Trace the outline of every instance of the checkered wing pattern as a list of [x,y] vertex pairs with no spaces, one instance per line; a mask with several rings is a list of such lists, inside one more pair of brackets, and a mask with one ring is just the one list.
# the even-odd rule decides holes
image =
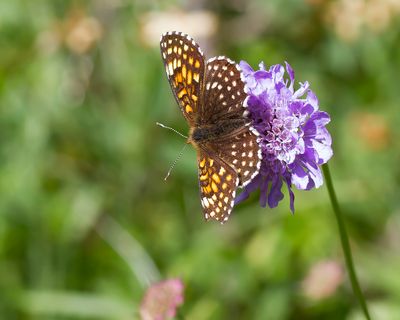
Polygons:
[[198,155],[199,178],[201,202],[206,220],[214,219],[223,223],[228,219],[233,207],[237,188],[239,181],[237,173],[232,167],[217,156],[200,151]]
[[249,183],[259,171],[261,160],[261,150],[257,142],[258,133],[250,126],[250,122],[247,118],[247,110],[243,104],[246,97],[244,90],[244,84],[241,78],[241,71],[239,66],[234,61],[222,56],[207,60],[204,99],[204,114],[201,118],[207,123],[214,123],[221,127],[228,127],[239,119],[243,119],[242,126],[228,134],[222,134],[216,139],[206,142],[207,148],[215,151],[219,157],[234,168],[238,175],[239,181],[238,186],[242,187]]
[[190,126],[195,125],[198,115],[199,107],[201,107],[200,97],[202,96],[202,90],[205,68],[205,61],[204,56],[199,46],[189,36],[179,32],[167,32],[161,38],[160,45],[161,53],[169,82],[175,97],[184,115]]
[[240,76],[240,68],[236,63],[225,57],[216,57],[207,61],[204,94],[204,106],[199,118],[199,124],[219,126],[221,134],[201,144],[201,149],[205,150],[204,155],[199,157],[199,173],[201,197],[201,201],[206,219],[215,219],[221,222],[225,222],[231,213],[237,188],[247,185],[259,171],[261,163],[261,150],[257,142],[258,134],[250,125],[250,121],[246,117],[246,108],[242,105],[246,96],[244,89],[244,84]]
[[242,117],[244,111],[243,102],[246,97],[244,90],[244,84],[240,76],[241,73],[240,68],[235,62],[223,56],[219,56],[207,60],[204,97],[204,111],[201,116],[201,121],[205,123],[216,123],[220,120],[224,120],[231,117]]
[[237,173],[238,179],[238,187],[245,187],[258,173],[260,168],[262,155],[261,150],[258,144],[258,133],[249,126],[245,126],[239,130],[233,135],[226,137],[222,136],[221,138],[214,142],[212,147],[216,150],[218,150],[218,156],[226,163],[227,163],[233,167]]

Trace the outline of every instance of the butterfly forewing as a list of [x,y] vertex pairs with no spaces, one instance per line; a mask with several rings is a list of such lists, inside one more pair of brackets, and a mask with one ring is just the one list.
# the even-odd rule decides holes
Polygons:
[[168,32],[161,37],[160,46],[165,68],[169,82],[175,97],[186,119],[191,126],[195,125],[199,109],[201,105],[200,99],[202,90],[202,84],[204,77],[205,64],[203,54],[201,50],[194,40],[187,35],[177,32]]
[[232,167],[217,156],[200,151],[198,155],[199,179],[201,203],[203,208],[204,215],[206,219],[214,219],[218,221],[223,222],[227,220],[233,208],[236,191],[239,181],[236,171]]
[[206,123],[216,123],[220,120],[225,120],[227,116],[241,118],[245,110],[243,106],[243,102],[246,96],[244,89],[244,84],[240,76],[241,72],[239,67],[234,61],[222,56],[221,56],[208,59],[206,66],[206,76],[204,84],[205,88],[204,93],[204,111],[201,119]]

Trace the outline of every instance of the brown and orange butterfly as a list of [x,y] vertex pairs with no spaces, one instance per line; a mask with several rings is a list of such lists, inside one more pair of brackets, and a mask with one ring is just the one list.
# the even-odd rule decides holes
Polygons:
[[212,58],[206,61],[200,48],[189,35],[178,32],[169,32],[162,35],[160,43],[161,52],[169,82],[177,102],[190,127],[188,141],[197,151],[201,203],[206,220],[215,219],[223,223],[228,219],[233,207],[237,188],[242,187],[249,183],[259,171],[261,160],[261,151],[257,142],[257,132],[250,125],[250,121],[246,116],[247,111],[243,105],[246,96],[239,66],[231,60],[222,56]]

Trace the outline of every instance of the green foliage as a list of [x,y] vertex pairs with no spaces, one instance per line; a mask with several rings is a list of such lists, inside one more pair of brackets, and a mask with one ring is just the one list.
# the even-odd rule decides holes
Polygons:
[[[186,285],[183,315],[188,319],[360,319],[361,314],[345,274],[341,283],[325,297],[311,297],[303,282],[317,261],[332,260],[343,266],[339,237],[325,188],[308,192],[296,192],[296,214],[291,216],[287,199],[275,210],[260,208],[255,197],[237,207],[227,224],[205,223],[202,217],[198,191],[195,150],[187,151],[166,183],[162,179],[184,143],[182,139],[156,126],[157,120],[184,132],[188,129],[169,89],[156,41],[148,33],[149,25],[160,34],[174,28],[161,23],[177,3],[116,1],[0,1],[0,319],[135,319],[141,298],[148,283],[167,277],[181,277]],[[400,319],[399,245],[400,209],[399,192],[400,124],[398,81],[400,59],[398,10],[391,9],[386,26],[375,25],[366,12],[380,12],[364,7],[365,20],[353,36],[354,21],[335,20],[334,6],[345,2],[328,3],[316,0],[235,1],[221,0],[217,4],[209,0],[205,6],[219,23],[212,42],[200,37],[199,41],[208,55],[223,54],[237,60],[244,59],[255,65],[262,60],[268,65],[288,60],[295,70],[298,81],[309,81],[320,100],[321,108],[331,113],[334,156],[329,165],[350,233],[356,267],[372,313],[376,319]],[[349,30],[343,34],[338,28],[347,22]],[[159,16],[148,15],[161,8]]]

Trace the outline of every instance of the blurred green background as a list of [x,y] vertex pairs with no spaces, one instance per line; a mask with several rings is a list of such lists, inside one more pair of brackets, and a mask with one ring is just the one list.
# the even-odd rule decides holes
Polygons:
[[183,315],[188,319],[363,319],[347,278],[336,224],[324,186],[318,190],[296,192],[296,214],[291,216],[287,196],[277,209],[260,208],[256,196],[237,207],[226,225],[204,222],[199,201],[195,150],[186,151],[167,182],[162,179],[184,143],[184,139],[154,125],[157,120],[186,133],[187,126],[172,96],[161,60],[158,44],[161,33],[172,30],[186,31],[199,42],[208,56],[224,54],[237,61],[245,59],[255,67],[262,59],[267,65],[289,61],[296,72],[296,81],[309,81],[320,100],[321,109],[331,113],[332,121],[328,127],[333,137],[334,156],[330,164],[339,199],[344,210],[360,281],[375,319],[400,319],[400,139],[400,97],[399,84],[400,62],[400,0],[272,0],[127,1],[122,0],[61,1],[2,0],[0,4],[0,319],[137,319],[140,300],[148,283],[170,277],[181,277],[186,285]]

